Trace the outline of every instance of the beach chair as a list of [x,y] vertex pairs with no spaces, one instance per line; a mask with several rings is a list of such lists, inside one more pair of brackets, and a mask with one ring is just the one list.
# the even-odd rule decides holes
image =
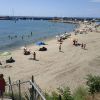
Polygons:
[[15,62],[15,61],[12,57],[7,60],[6,59],[6,63],[11,63]]
[[30,55],[30,51],[24,51],[24,55]]
[[39,48],[39,51],[47,51],[47,48],[45,47],[41,47],[43,48]]

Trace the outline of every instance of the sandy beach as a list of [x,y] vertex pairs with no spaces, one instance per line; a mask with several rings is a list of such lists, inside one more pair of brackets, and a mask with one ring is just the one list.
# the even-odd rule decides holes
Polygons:
[[[9,68],[0,68],[0,73],[3,73],[6,80],[8,79],[8,76],[10,76],[13,81],[20,80],[27,80],[31,79],[31,76],[34,75],[35,80],[38,85],[44,90],[54,90],[59,87],[69,86],[72,90],[81,85],[85,85],[86,79],[86,75],[91,74],[96,75],[100,75],[100,32],[96,32],[92,31],[94,32],[87,32],[87,34],[80,34],[74,35],[76,34],[72,33],[71,37],[63,41],[62,48],[62,52],[59,52],[59,45],[55,37],[52,39],[48,41],[44,41],[47,45],[44,46],[47,47],[48,50],[43,52],[44,51],[38,51],[41,46],[33,45],[28,46],[27,48],[31,50],[32,52],[36,52],[36,55],[37,61],[28,59],[33,57],[31,56],[33,55],[27,55],[27,56],[23,54],[23,50],[20,48],[11,52],[11,56],[15,59],[15,63],[9,64],[10,65],[13,67]],[[78,39],[78,43],[86,43],[86,50],[82,49],[81,46],[74,46],[73,43],[73,39]],[[6,58],[4,57],[0,59],[4,60]],[[80,28],[81,28],[85,25],[81,25]],[[100,31],[100,28],[97,29]]]

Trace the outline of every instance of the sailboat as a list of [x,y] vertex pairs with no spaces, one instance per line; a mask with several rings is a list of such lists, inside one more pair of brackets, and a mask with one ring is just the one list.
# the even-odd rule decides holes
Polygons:
[[15,17],[14,14],[14,9],[12,9],[13,16],[12,20],[16,23],[18,20],[19,19]]

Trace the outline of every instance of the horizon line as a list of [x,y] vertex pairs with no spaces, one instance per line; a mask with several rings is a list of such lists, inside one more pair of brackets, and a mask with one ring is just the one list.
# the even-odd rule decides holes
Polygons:
[[28,15],[30,16],[26,15],[28,16],[24,15],[13,15],[15,16],[11,15],[0,15],[0,17],[40,17],[38,18],[42,17],[46,17],[55,18],[53,17],[62,18],[66,17],[71,18],[100,18],[100,17],[96,17],[84,16],[32,16]]

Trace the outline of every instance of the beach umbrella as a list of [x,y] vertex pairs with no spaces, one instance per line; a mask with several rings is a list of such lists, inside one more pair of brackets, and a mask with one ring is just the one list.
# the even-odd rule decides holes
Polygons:
[[45,43],[41,41],[39,42],[38,42],[35,44],[40,46],[42,45],[45,45]]

